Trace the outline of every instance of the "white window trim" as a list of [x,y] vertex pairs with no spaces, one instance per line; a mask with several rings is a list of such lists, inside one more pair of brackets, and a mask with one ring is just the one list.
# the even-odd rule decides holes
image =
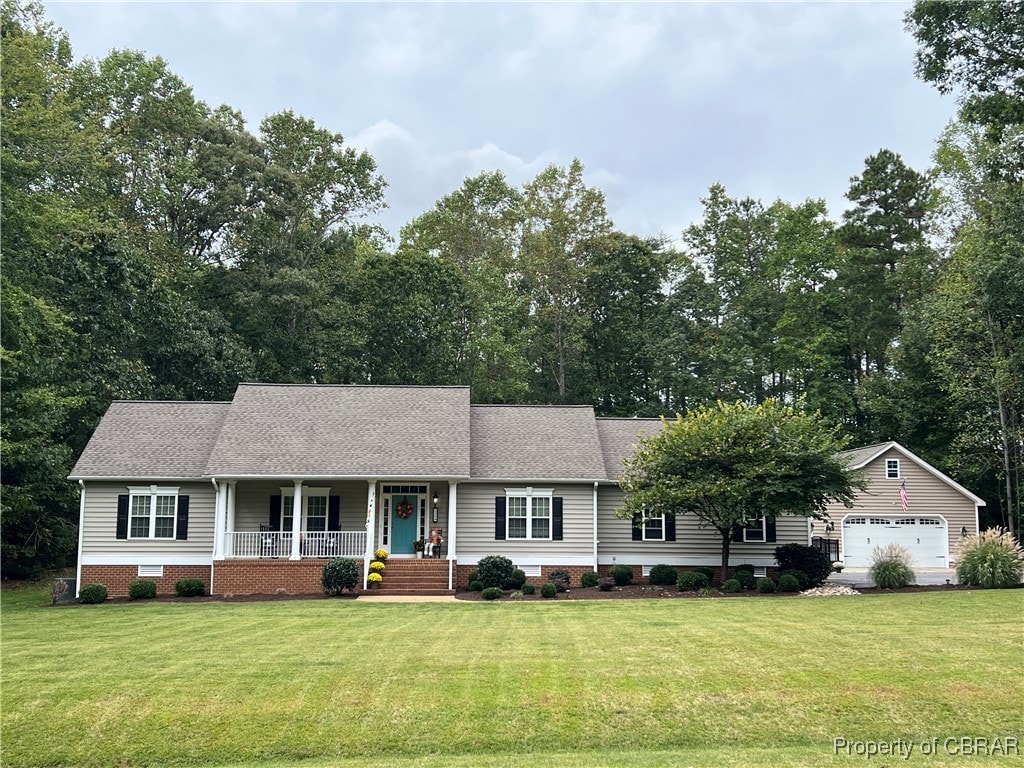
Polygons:
[[[762,516],[743,524],[743,543],[767,543],[767,534],[766,517]],[[756,528],[755,522],[760,518],[761,526],[761,539],[748,539],[748,531],[752,528]]]
[[[885,459],[885,471],[886,479],[902,479],[901,468],[899,459],[890,459]],[[890,463],[895,464],[895,475],[890,475]]]
[[[642,541],[665,541],[665,515],[650,515],[646,514],[642,518],[641,523]],[[661,521],[661,535],[658,537],[648,536],[646,524],[649,520],[654,520],[659,518]]]
[[[553,541],[554,516],[553,501],[554,488],[539,488],[527,487],[525,488],[505,488],[506,500],[506,527],[505,532],[507,541],[525,541],[529,540],[542,541]],[[513,497],[526,499],[526,537],[511,537],[509,528],[510,518],[508,500]],[[546,498],[548,502],[548,535],[544,537],[533,537],[533,502],[534,498]]]
[[[151,486],[129,486],[128,531],[128,538],[138,540],[159,540],[163,541],[176,539],[177,533],[177,526],[179,487]],[[170,536],[156,537],[156,499],[161,496],[173,496],[174,503],[172,531]],[[133,497],[149,497],[149,524],[147,536],[134,536],[132,532],[133,508]]]
[[[301,491],[302,495],[302,518],[300,530],[307,531],[308,509],[308,499],[311,497],[328,497],[327,514],[329,520],[329,505],[330,487],[309,487],[303,486]],[[294,495],[295,491],[294,486],[280,486],[282,502],[281,509],[281,523],[283,532],[290,533],[292,529],[289,527],[285,528],[285,499],[291,499],[294,504]]]

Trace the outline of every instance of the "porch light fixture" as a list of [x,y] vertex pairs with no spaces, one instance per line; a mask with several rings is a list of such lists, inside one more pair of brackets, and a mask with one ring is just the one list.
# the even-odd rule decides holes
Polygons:
[[435,492],[432,498],[432,522],[437,524],[438,520],[438,506],[439,498],[437,493]]
[[962,526],[962,527],[960,532],[962,537],[966,537],[968,535],[968,531],[966,527],[967,526]]

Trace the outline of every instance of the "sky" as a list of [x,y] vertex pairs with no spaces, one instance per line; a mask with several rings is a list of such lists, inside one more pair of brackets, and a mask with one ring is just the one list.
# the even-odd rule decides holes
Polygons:
[[76,57],[100,58],[114,48],[132,48],[164,59],[207,105],[227,104],[241,112],[254,133],[263,117],[288,108],[345,137],[346,143],[371,153],[388,184],[386,210],[372,218],[396,238],[402,226],[480,172],[501,170],[515,186],[530,180],[550,164],[565,166],[576,156],[585,164],[585,182],[605,192],[609,216],[622,232],[677,240],[688,225],[701,220],[701,199],[713,183],[722,183],[730,196],[797,202],[823,197],[835,219],[845,210],[850,177],[861,173],[866,157],[888,147],[919,171],[928,168],[938,135],[956,112],[955,102],[914,77],[915,40],[902,26],[908,3],[880,2],[474,3],[47,2],[45,15],[68,33]]

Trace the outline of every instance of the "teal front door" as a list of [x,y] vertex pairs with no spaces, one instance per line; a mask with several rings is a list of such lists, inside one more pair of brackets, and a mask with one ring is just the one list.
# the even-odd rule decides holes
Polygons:
[[394,494],[391,498],[391,540],[389,549],[391,554],[414,554],[413,542],[417,537],[417,531],[419,519],[419,497],[414,494]]

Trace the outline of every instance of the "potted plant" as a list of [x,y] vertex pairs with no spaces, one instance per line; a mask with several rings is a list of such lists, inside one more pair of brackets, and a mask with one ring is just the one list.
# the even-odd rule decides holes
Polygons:
[[375,571],[368,574],[367,580],[369,588],[379,588],[381,584],[383,579],[380,573]]
[[832,570],[837,573],[843,572],[844,564],[842,561],[836,561],[832,563]]
[[421,538],[414,541],[413,545],[417,560],[418,559],[422,559],[425,545],[425,542],[423,538]]

